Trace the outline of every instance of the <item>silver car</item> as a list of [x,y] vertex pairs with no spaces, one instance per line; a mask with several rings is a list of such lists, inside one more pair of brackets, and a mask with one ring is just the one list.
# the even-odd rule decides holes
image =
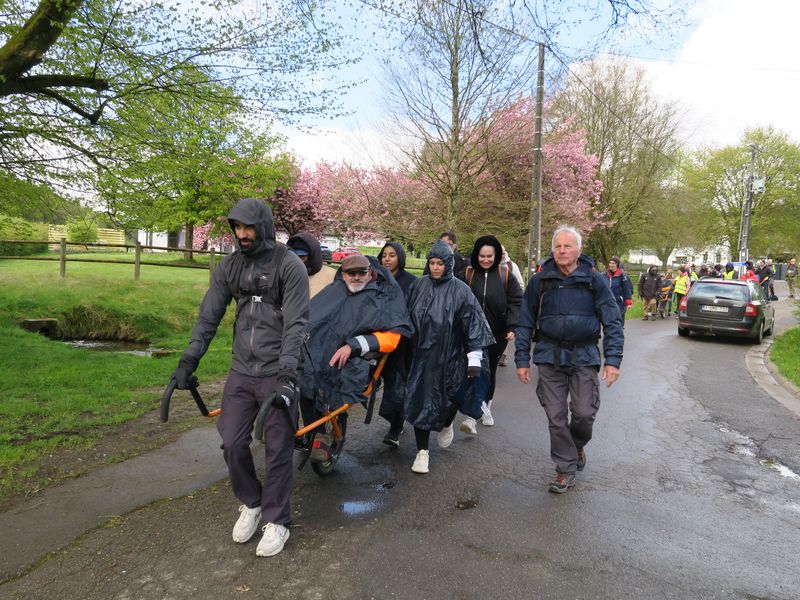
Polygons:
[[774,309],[770,304],[761,287],[756,282],[706,278],[693,283],[688,294],[682,299],[678,307],[678,335],[687,336],[692,332],[711,335],[745,337],[750,338],[756,343],[761,343],[764,335],[771,335],[774,325]]

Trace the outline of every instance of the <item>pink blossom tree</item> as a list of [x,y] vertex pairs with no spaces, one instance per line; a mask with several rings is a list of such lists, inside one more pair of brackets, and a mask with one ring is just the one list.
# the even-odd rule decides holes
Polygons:
[[[464,205],[462,228],[469,237],[495,231],[514,255],[522,257],[527,246],[533,171],[535,119],[532,98],[520,96],[512,103],[493,112],[487,122],[477,125],[483,128],[484,134],[476,137],[481,143],[471,151],[483,153],[486,163],[472,182],[473,199]],[[545,242],[559,223],[573,224],[587,234],[601,222],[602,213],[598,206],[602,184],[597,178],[598,168],[597,158],[586,152],[586,135],[569,121],[546,133],[543,146],[542,219],[543,249],[549,245]]]

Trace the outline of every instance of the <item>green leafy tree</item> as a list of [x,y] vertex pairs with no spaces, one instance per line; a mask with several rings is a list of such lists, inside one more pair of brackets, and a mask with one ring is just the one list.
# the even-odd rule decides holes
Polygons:
[[[89,189],[98,170],[107,167],[117,154],[108,150],[112,142],[122,146],[136,143],[143,130],[118,128],[121,113],[136,111],[154,127],[160,126],[159,97],[190,98],[197,104],[213,105],[228,102],[232,95],[246,101],[253,119],[289,119],[308,113],[336,113],[338,106],[333,96],[341,87],[334,76],[335,67],[351,60],[344,49],[341,25],[324,15],[324,2],[311,3],[289,0],[255,4],[241,0],[208,0],[195,5],[179,0],[110,3],[100,0],[0,0],[0,170],[17,174],[24,179],[50,183],[62,181],[74,186],[77,173],[83,176],[82,189]],[[307,85],[314,73],[325,73],[323,85]]]
[[[638,232],[630,236],[629,240],[630,247],[648,249],[658,256],[662,266],[666,268],[671,254],[679,248],[702,248],[719,241],[719,229],[715,221],[716,213],[709,201],[681,184],[664,188],[656,195],[656,200],[647,206],[645,217]],[[606,263],[611,256],[601,258]]]
[[[19,218],[0,213],[0,240],[47,240],[48,227],[40,223],[32,223]],[[5,242],[0,242],[0,256],[25,256],[47,252],[47,244],[17,244]]]
[[585,64],[570,75],[563,90],[554,100],[551,112],[554,118],[562,120],[574,119],[576,124],[586,130],[588,151],[599,158],[599,178],[603,184],[601,197],[594,209],[597,220],[605,222],[605,226],[594,229],[584,243],[588,253],[605,262],[611,255],[620,255],[632,246],[633,240],[646,223],[650,210],[662,197],[662,187],[674,171],[679,151],[679,142],[676,136],[679,115],[676,105],[663,102],[654,95],[642,69],[623,59],[607,61],[596,60]]
[[11,173],[0,171],[0,212],[30,221],[57,224],[65,223],[68,218],[80,214],[84,211],[77,200],[65,198],[57,194],[48,186],[29,182],[21,179]]
[[747,129],[738,145],[700,151],[695,155],[686,175],[688,184],[694,192],[710,201],[716,214],[714,219],[719,225],[721,239],[729,245],[735,255],[741,250],[738,246],[742,212],[747,194],[747,182],[750,170],[751,145],[756,148],[754,173],[756,179],[764,179],[764,191],[753,195],[750,235],[750,255],[756,256],[793,251],[800,241],[800,189],[797,182],[800,177],[800,146],[790,141],[787,135],[771,127]]
[[287,187],[293,180],[294,164],[288,155],[276,151],[280,138],[252,131],[252,123],[242,116],[243,107],[236,97],[222,89],[215,93],[226,101],[211,105],[187,96],[159,95],[151,100],[161,117],[156,125],[136,107],[120,110],[117,126],[136,133],[137,138],[124,146],[109,141],[108,152],[116,158],[99,172],[98,187],[107,209],[117,222],[145,229],[174,231],[186,227],[188,240],[193,240],[193,227],[213,220],[226,213],[238,199],[248,196],[270,197],[277,187]]
[[98,229],[96,224],[93,220],[86,218],[75,218],[67,221],[67,239],[69,242],[82,243],[92,243],[98,241]]

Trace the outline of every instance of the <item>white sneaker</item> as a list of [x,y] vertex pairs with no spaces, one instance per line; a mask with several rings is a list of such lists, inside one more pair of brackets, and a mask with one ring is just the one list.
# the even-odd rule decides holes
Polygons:
[[481,418],[481,425],[489,427],[494,425],[494,420],[490,409],[491,401],[489,403],[483,402],[481,408],[483,412],[483,416]]
[[289,530],[285,526],[268,522],[262,529],[263,535],[257,547],[256,555],[263,557],[273,556],[281,552],[290,534]]
[[442,448],[446,448],[450,446],[453,440],[454,436],[454,430],[452,422],[450,425],[442,429],[438,434],[438,445]]
[[258,527],[262,510],[261,507],[249,508],[244,505],[239,506],[240,515],[234,526],[232,533],[233,541],[237,543],[246,543],[255,533]]
[[477,430],[476,425],[477,421],[471,417],[467,417],[461,422],[460,426],[460,430],[465,433],[473,435],[477,435]]
[[411,468],[412,472],[423,474],[427,474],[429,471],[429,450],[419,450],[417,454],[414,462]]

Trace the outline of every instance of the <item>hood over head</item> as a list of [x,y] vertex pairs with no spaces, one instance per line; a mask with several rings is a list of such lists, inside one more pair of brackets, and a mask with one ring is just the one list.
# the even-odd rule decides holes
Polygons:
[[454,263],[455,261],[453,253],[448,244],[442,240],[437,240],[433,245],[427,256],[427,259],[436,258],[442,260],[445,266],[445,271],[441,279],[442,281],[453,278]]
[[390,241],[385,244],[381,250],[377,257],[378,262],[382,264],[383,253],[386,247],[390,247],[394,249],[397,255],[398,259],[398,270],[401,271],[405,270],[406,260],[406,255],[405,251],[403,247],[400,243]]
[[253,256],[276,246],[273,216],[271,209],[263,200],[255,198],[246,198],[237,202],[228,214],[228,220],[235,237],[235,228],[233,222],[235,220],[247,225],[255,226],[256,240],[249,248],[243,250],[237,238],[237,246],[243,254]]
[[297,250],[302,250],[306,252],[308,256],[305,265],[309,276],[313,275],[319,272],[322,268],[323,263],[320,244],[316,237],[307,232],[299,232],[287,240],[287,245],[290,249]]
[[498,239],[495,236],[489,235],[478,237],[474,245],[471,256],[471,264],[474,269],[482,271],[484,270],[480,265],[478,258],[480,250],[483,246],[492,246],[495,250],[495,256],[494,261],[490,269],[494,269],[501,264],[503,251],[502,246]]
[[648,270],[648,272],[652,275],[656,274],[658,270],[658,267],[655,265],[651,265]]

